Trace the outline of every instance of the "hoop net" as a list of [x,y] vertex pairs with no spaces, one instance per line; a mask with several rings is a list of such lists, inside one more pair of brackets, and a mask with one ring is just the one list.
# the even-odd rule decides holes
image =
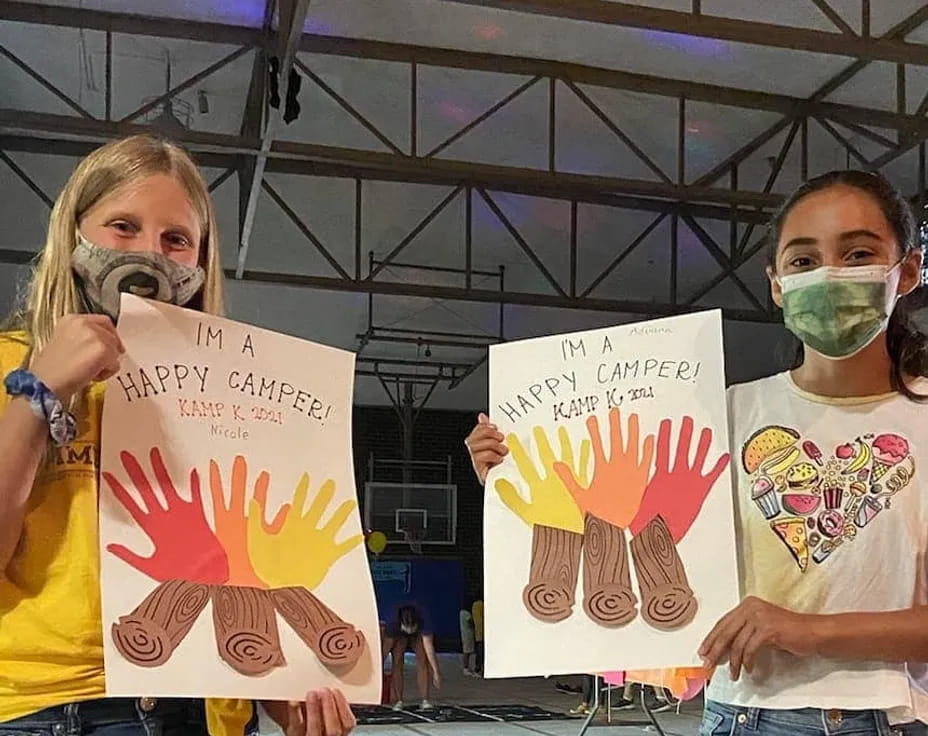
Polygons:
[[418,555],[422,554],[422,542],[425,536],[425,529],[405,529],[403,532],[405,542],[409,546],[411,553]]

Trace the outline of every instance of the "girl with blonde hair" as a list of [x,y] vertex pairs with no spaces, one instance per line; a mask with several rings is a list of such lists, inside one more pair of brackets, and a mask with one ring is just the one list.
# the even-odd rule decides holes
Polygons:
[[223,313],[222,275],[215,216],[207,188],[193,160],[178,146],[149,136],[136,136],[108,143],[85,158],[71,176],[52,209],[46,242],[20,312],[13,316],[9,331],[0,333],[0,511],[0,733],[9,734],[55,733],[130,736],[137,734],[236,736],[257,733],[259,717],[270,713],[289,736],[344,736],[355,722],[341,692],[325,690],[308,694],[304,706],[268,705],[267,712],[243,701],[202,701],[105,698],[97,525],[98,468],[103,382],[118,371],[123,350],[115,325],[122,291],[214,314]]

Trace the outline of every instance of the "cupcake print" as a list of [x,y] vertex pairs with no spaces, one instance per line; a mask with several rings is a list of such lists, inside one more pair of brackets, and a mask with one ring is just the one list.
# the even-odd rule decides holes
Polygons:
[[770,520],[777,516],[780,512],[779,502],[772,482],[767,477],[760,477],[754,484],[752,490],[752,499],[764,515],[765,519]]

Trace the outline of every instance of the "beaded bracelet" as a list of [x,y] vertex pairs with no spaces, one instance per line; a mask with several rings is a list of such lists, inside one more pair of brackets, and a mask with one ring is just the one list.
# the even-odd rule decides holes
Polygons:
[[35,374],[18,368],[7,375],[4,382],[5,389],[9,396],[22,396],[27,398],[34,413],[47,422],[52,440],[59,447],[68,444],[76,438],[77,424],[72,414],[65,409],[62,403],[48,387]]

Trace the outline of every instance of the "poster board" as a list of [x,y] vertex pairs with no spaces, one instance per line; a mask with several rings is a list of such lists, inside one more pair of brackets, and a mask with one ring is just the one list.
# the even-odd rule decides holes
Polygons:
[[510,454],[487,478],[485,511],[486,667],[491,678],[693,666],[701,664],[696,650],[717,621],[739,602],[720,312],[715,311],[503,344],[490,347],[490,418],[504,435]]
[[379,703],[381,661],[379,627],[357,504],[351,447],[351,414],[354,373],[354,354],[216,317],[123,294],[118,331],[126,350],[119,372],[107,382],[103,416],[100,493],[102,607],[108,696],[203,697],[298,700],[310,689],[326,686],[341,688],[350,702]]

